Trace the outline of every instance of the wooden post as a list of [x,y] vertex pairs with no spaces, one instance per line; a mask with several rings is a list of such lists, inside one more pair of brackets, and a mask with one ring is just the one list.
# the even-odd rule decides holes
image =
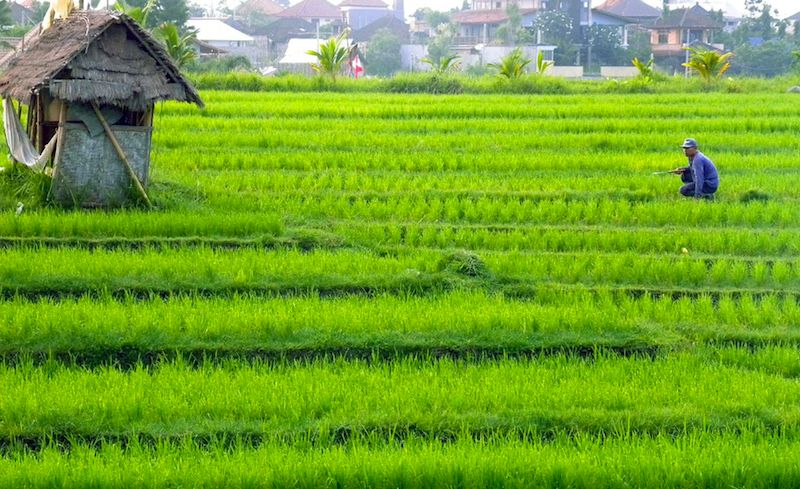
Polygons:
[[[66,121],[68,106],[66,101],[61,101],[61,105],[59,115],[59,119],[55,137],[57,138],[56,142],[56,146],[52,167],[53,168],[51,181],[55,181],[57,172],[59,168],[60,159],[63,152],[64,140],[64,126]],[[52,182],[47,197],[49,201],[52,190]]]
[[58,165],[60,162],[61,156],[63,152],[64,140],[63,134],[65,130],[64,127],[65,126],[68,107],[66,101],[61,101],[61,105],[59,115],[59,119],[56,134],[57,139],[55,153],[53,159],[53,178],[55,178],[55,174],[58,169]]
[[134,183],[137,189],[149,208],[152,208],[153,206],[141,182],[131,166],[122,148],[96,103],[92,100],[91,104],[94,111],[116,151],[118,155],[125,165],[130,177]]
[[36,130],[37,128],[35,146],[40,153],[44,149],[44,120],[45,118],[43,102],[43,98],[40,93],[37,97],[37,107]]

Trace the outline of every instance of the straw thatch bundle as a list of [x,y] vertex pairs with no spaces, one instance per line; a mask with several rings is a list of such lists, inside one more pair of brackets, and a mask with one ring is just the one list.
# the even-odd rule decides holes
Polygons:
[[52,97],[72,102],[107,104],[134,111],[144,111],[158,100],[174,100],[192,102],[202,107],[203,103],[194,87],[182,76],[162,46],[134,21],[122,13],[106,11],[77,11],[34,38],[8,62],[8,66],[0,80],[0,96],[16,98],[27,104],[33,96],[46,88]]

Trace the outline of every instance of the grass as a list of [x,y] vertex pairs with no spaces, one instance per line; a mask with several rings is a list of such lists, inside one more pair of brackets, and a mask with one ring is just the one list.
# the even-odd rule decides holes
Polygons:
[[[17,486],[467,487],[796,486],[799,390],[798,186],[796,109],[774,83],[748,94],[704,93],[598,94],[632,87],[585,83],[567,95],[419,95],[351,92],[285,93],[204,92],[207,110],[167,103],[157,108],[150,192],[158,210],[64,211],[24,202],[0,186],[0,485]],[[714,204],[689,202],[677,194],[678,179],[650,175],[685,163],[677,144],[690,135],[719,166],[724,183]],[[478,81],[459,85],[467,92],[492,89]],[[668,81],[652,90],[665,93],[681,87]],[[531,80],[509,90],[545,89]],[[340,88],[373,90],[379,82]],[[289,89],[295,81],[279,80],[277,89]]]

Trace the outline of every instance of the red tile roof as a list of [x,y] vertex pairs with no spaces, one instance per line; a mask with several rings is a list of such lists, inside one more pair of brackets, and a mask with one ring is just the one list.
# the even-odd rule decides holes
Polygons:
[[284,9],[272,0],[247,0],[236,9],[237,14],[246,16],[252,13],[258,13],[270,16],[276,15]]
[[277,14],[280,17],[307,18],[316,18],[341,19],[341,12],[339,8],[326,0],[304,0],[299,3]]
[[388,5],[384,2],[380,0],[345,0],[339,3],[339,7],[357,7],[380,8],[388,8]]
[[[508,15],[504,9],[492,9],[490,10],[469,10],[456,13],[452,18],[454,22],[462,24],[499,24],[508,21]],[[537,11],[536,9],[521,9],[519,14],[526,15]]]

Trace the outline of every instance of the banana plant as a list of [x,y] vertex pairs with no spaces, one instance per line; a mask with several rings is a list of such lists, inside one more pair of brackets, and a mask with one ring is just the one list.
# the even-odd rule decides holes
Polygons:
[[502,59],[500,63],[491,63],[487,65],[497,71],[498,76],[506,78],[510,80],[518,79],[525,73],[525,69],[533,60],[529,58],[525,58],[520,48],[515,48],[514,50]]
[[690,47],[684,48],[691,53],[691,57],[687,63],[683,63],[682,66],[686,67],[695,72],[707,83],[717,80],[731,67],[729,60],[733,53],[720,54],[719,52],[712,50],[703,50]]
[[647,81],[652,81],[654,76],[654,71],[653,64],[654,60],[652,58],[646,63],[644,63],[637,58],[634,58],[632,61],[633,66],[636,67],[639,73],[638,76],[639,79]]

